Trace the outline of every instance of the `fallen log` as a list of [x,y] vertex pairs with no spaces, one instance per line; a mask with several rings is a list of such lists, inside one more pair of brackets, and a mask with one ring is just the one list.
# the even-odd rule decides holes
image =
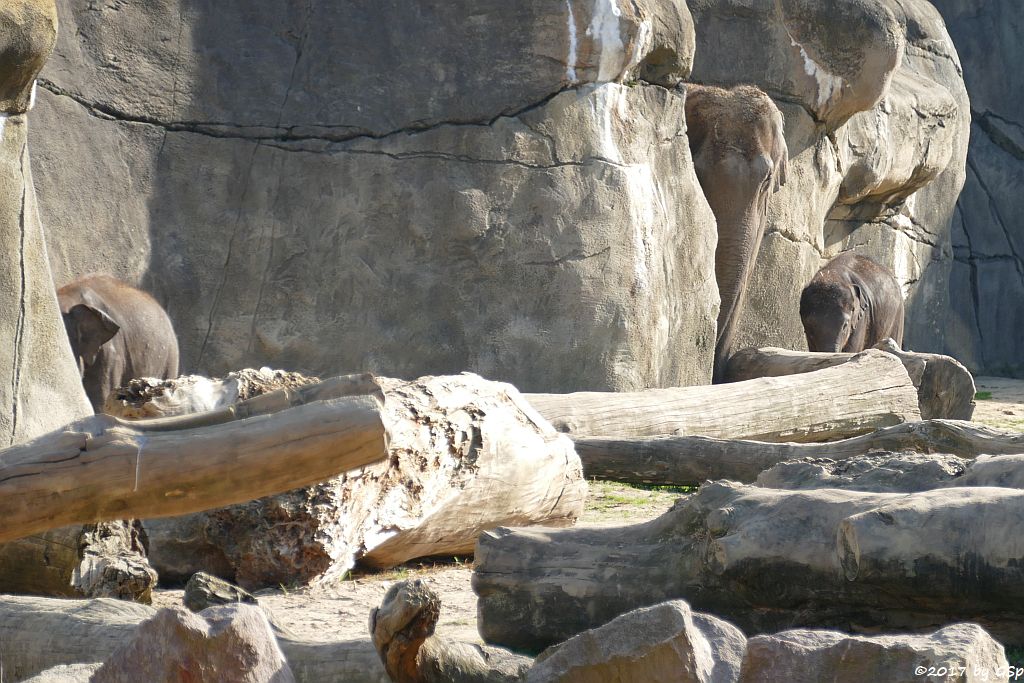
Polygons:
[[[146,520],[151,560],[160,572],[183,580],[200,569],[224,574],[225,552],[247,564],[228,566],[227,577],[248,588],[339,576],[358,558],[371,566],[391,566],[419,556],[471,553],[480,530],[506,524],[570,525],[582,510],[586,487],[571,441],[554,431],[510,386],[467,374],[453,377],[428,377],[412,382],[358,375],[281,389],[207,412],[136,421],[97,416],[18,448],[0,452],[0,495],[0,512],[8,523],[0,534],[30,533],[55,522],[129,515],[148,518],[189,513],[288,491],[283,497],[243,504],[236,510],[169,520]],[[280,524],[268,530],[266,510],[270,509]],[[204,530],[212,526],[226,535],[212,540]],[[45,489],[44,505],[27,503]]]
[[[130,641],[138,625],[154,616],[158,610],[148,606],[113,599],[71,600],[17,596],[0,596],[0,659],[3,663],[5,680],[18,681],[55,666],[105,661],[121,644]],[[301,683],[319,683],[323,681],[344,681],[348,683],[391,683],[369,638],[349,641],[303,641],[277,635],[277,640],[297,680]]]
[[672,435],[698,435],[721,438],[803,442],[826,441],[853,436],[887,426],[920,419],[916,390],[901,361],[889,354],[872,349],[840,365],[805,374],[765,378],[720,385],[650,390],[632,393],[583,392],[568,394],[525,394],[528,401],[559,430],[576,436],[641,437]]
[[699,484],[706,480],[727,479],[747,483],[755,482],[761,472],[786,461],[819,458],[841,461],[879,451],[893,452],[904,451],[950,454],[965,458],[974,458],[983,454],[1024,454],[1024,434],[1008,433],[968,422],[939,420],[929,420],[894,425],[852,438],[820,444],[780,443],[717,439],[695,436],[635,438],[574,437],[574,443],[587,477],[634,483],[683,486]]
[[837,628],[847,631],[932,628],[955,621],[977,621],[1007,644],[1024,643],[1024,565],[1024,540],[1018,532],[1024,520],[1024,490],[969,486],[906,494],[830,490],[784,491],[719,482],[704,485],[698,493],[681,499],[669,512],[646,524],[613,528],[560,530],[537,529],[499,529],[480,536],[472,585],[478,597],[479,630],[486,642],[521,651],[537,651],[633,609],[672,599],[686,599],[695,608],[730,620],[750,635],[800,626]]
[[[955,359],[945,355],[904,351],[898,347],[892,339],[886,339],[873,347],[895,356],[902,361],[918,393],[919,408],[923,419],[947,419],[970,420],[974,412],[976,387],[970,371]],[[852,353],[804,352],[771,347],[743,349],[730,357],[725,372],[725,381],[738,382],[764,377],[778,377],[817,371],[845,363],[856,356]]]
[[140,536],[140,531],[132,522],[114,521],[96,524],[74,525],[50,530],[12,542],[0,544],[0,592],[59,597],[108,597],[148,603],[157,581],[157,574],[147,561]]

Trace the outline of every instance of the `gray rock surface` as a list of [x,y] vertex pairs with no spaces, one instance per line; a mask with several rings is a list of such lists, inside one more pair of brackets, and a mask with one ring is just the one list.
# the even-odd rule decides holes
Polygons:
[[53,0],[12,0],[0,8],[0,241],[4,246],[0,266],[0,354],[0,447],[23,442],[92,412],[86,400],[59,315],[35,196],[28,143],[27,113],[31,105],[34,79],[54,45],[56,14]]
[[942,352],[948,323],[950,270],[953,262],[949,230],[956,196],[963,184],[969,123],[969,106],[956,53],[936,10],[924,0],[853,0],[837,6],[823,0],[690,0],[697,36],[693,81],[717,84],[753,83],[773,97],[786,118],[786,139],[790,151],[789,182],[770,199],[767,230],[740,321],[735,347],[776,345],[796,349],[806,349],[798,313],[800,290],[823,263],[841,250],[852,249],[871,257],[894,271],[907,299],[906,342],[908,348]]
[[105,270],[154,292],[171,316],[181,338],[182,370],[210,375],[263,364],[321,374],[370,370],[401,377],[469,370],[530,390],[631,389],[708,381],[718,305],[713,273],[714,222],[691,168],[680,97],[636,78],[671,86],[691,69],[694,39],[691,17],[681,0],[536,2],[462,1],[412,9],[404,2],[233,2],[160,0],[112,6],[62,2],[60,40],[40,87],[40,187],[58,282],[90,270]]
[[95,672],[101,667],[103,663],[93,663],[91,664],[81,664],[61,665],[45,670],[30,678],[25,679],[24,683],[88,683]]
[[[832,488],[874,492],[903,492],[924,491],[949,485],[969,468],[971,461],[953,455],[913,453],[881,453],[841,460],[823,459],[806,459],[782,463],[763,472],[758,476],[757,485],[767,488],[798,490]],[[975,483],[962,485],[980,485]]]
[[950,342],[950,349],[975,371],[1024,377],[1024,280],[1024,232],[1018,219],[1024,210],[1024,197],[1019,190],[1024,180],[1024,73],[1017,67],[1023,58],[1020,37],[1024,25],[1020,4],[1014,0],[933,0],[945,20],[961,58],[966,84],[971,97],[972,121],[967,182],[958,204],[953,233],[954,262],[950,296],[956,314],[950,327],[958,333]]
[[971,683],[984,681],[1007,680],[1007,662],[1003,647],[978,625],[967,623],[951,625],[926,635],[898,635],[870,636],[850,635],[834,631],[795,630],[750,638],[739,681],[746,683],[769,681],[830,681],[834,683],[860,683],[868,681],[905,681],[922,680],[941,682]]
[[693,613],[686,601],[676,600],[634,610],[618,617],[602,626],[579,634],[541,653],[525,677],[528,683],[602,683],[640,681],[651,683],[727,683],[736,680],[746,644],[746,638],[738,628],[713,616]]
[[156,683],[175,683],[179,681],[257,683],[293,683],[295,679],[263,613],[257,607],[241,604],[210,607],[197,615],[183,608],[166,608],[138,626],[132,638],[116,649],[90,679],[95,683],[136,683],[141,680]]

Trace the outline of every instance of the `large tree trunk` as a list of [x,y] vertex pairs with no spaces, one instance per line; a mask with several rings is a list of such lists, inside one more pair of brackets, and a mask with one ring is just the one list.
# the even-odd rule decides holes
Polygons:
[[[100,415],[0,454],[0,514],[6,519],[0,538],[12,538],[74,521],[93,521],[116,516],[156,517],[187,513],[240,502],[305,486],[347,473],[331,497],[336,535],[324,542],[331,546],[331,576],[346,570],[358,554],[368,565],[387,566],[426,555],[470,553],[481,530],[505,524],[571,524],[581,511],[586,488],[579,461],[569,440],[556,432],[509,386],[467,374],[453,377],[430,377],[412,382],[362,376],[340,377],[305,386],[286,388],[205,413],[131,422]],[[294,526],[270,537],[294,545]],[[296,559],[290,544],[278,556]],[[303,579],[297,572],[283,581]]]
[[576,436],[641,437],[671,435],[698,435],[721,438],[806,442],[844,438],[920,418],[916,390],[901,361],[888,354],[872,349],[841,365],[799,375],[759,379],[722,385],[651,390],[634,393],[525,394],[530,403],[558,429]]
[[[976,388],[972,374],[955,359],[944,355],[903,351],[889,338],[873,347],[898,357],[903,363],[918,392],[919,408],[923,419],[947,419],[970,420],[974,412]],[[750,348],[739,351],[730,358],[726,369],[725,380],[731,382],[744,381],[762,377],[777,377],[816,371],[844,363],[856,356],[851,353],[805,352],[769,347],[765,348]]]
[[802,626],[824,626],[843,630],[927,628],[955,621],[977,621],[1006,643],[1024,644],[1024,569],[1018,559],[1024,555],[1024,542],[1018,532],[1024,516],[1024,491],[983,486],[951,488],[909,494],[873,493],[839,490],[783,491],[723,482],[706,484],[698,493],[680,500],[668,513],[646,524],[614,528],[562,530],[500,529],[480,536],[473,585],[478,597],[479,631],[488,643],[534,652],[632,609],[676,598],[734,622],[748,634]]
[[15,542],[0,544],[0,592],[65,597],[112,597],[146,603],[151,602],[151,592],[157,581],[157,575],[147,561],[138,530],[132,522],[114,521],[82,526],[76,525],[50,530]]
[[576,437],[574,441],[586,477],[634,483],[665,485],[694,485],[707,480],[726,479],[749,483],[756,481],[760,473],[782,462],[806,458],[827,458],[833,460],[845,460],[875,451],[914,451],[922,453],[946,453],[970,459],[982,454],[1024,454],[1024,435],[1007,433],[966,422],[930,420],[896,425],[848,439],[820,444],[777,443],[737,440],[726,440],[695,436],[639,438]]
[[[39,672],[61,664],[104,661],[120,645],[130,639],[136,627],[157,612],[151,607],[117,600],[101,599],[84,601],[14,596],[2,596],[0,600],[0,659],[3,663],[4,681],[19,681]],[[348,683],[391,683],[369,638],[350,641],[310,642],[278,635],[278,641],[297,680],[304,683],[320,683],[324,681],[344,681]]]

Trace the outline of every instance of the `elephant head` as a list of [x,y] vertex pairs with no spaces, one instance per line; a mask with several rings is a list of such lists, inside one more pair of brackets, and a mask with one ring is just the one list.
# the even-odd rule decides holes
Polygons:
[[112,339],[121,328],[108,314],[96,307],[86,304],[78,304],[71,307],[62,317],[74,357],[82,376],[94,364],[101,347]]
[[865,320],[868,309],[867,299],[860,285],[856,283],[814,280],[803,290],[800,301],[800,314],[809,350],[817,352],[838,352],[846,350],[864,348],[863,340],[867,327]]
[[709,86],[687,85],[686,111],[688,135],[696,173],[702,189],[715,216],[718,227],[715,270],[721,300],[714,365],[714,381],[719,381],[731,351],[732,342],[750,278],[760,247],[765,228],[769,196],[787,182],[788,148],[785,140],[783,115],[765,93],[751,86],[739,86],[730,90]]

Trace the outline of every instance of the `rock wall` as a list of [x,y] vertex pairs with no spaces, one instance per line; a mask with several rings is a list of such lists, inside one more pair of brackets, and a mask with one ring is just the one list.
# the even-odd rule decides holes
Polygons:
[[960,356],[971,368],[990,374],[1006,374],[1024,378],[1024,228],[1018,221],[1024,210],[1024,117],[1024,74],[1021,70],[1021,36],[1024,26],[1020,3],[1013,0],[933,0],[945,20],[962,59],[965,80],[971,96],[972,120],[967,182],[958,204],[953,231],[954,260],[951,292],[955,324],[962,333],[950,340],[950,350]]
[[845,249],[855,249],[883,263],[897,275],[907,299],[906,347],[921,351],[944,351],[943,339],[949,334],[951,248],[950,227],[956,197],[963,185],[969,125],[969,105],[955,49],[936,10],[924,0],[780,0],[689,0],[698,34],[692,81],[721,85],[753,83],[772,96],[785,116],[790,159],[789,182],[770,200],[768,228],[753,277],[735,348],[772,345],[806,350],[799,314],[799,295],[804,285],[825,261]]
[[469,370],[530,390],[625,389],[706,382],[710,376],[718,301],[713,273],[714,221],[691,168],[681,97],[665,88],[689,73],[694,41],[691,17],[681,0],[532,2],[494,0],[420,4],[266,0],[168,0],[107,3],[61,2],[61,33],[54,57],[40,81],[39,187],[58,282],[92,270],[108,270],[154,292],[174,321],[181,340],[182,370],[210,374],[264,364],[326,375],[366,369],[401,377]]
[[805,348],[797,309],[800,290],[826,258],[853,247],[893,268],[907,295],[907,346],[917,351],[957,352],[976,331],[951,312],[961,276],[950,235],[955,199],[964,183],[970,109],[956,51],[934,6],[921,0],[689,0],[567,0],[563,3],[463,1],[411,8],[394,0],[372,4],[162,0],[101,5],[71,0],[60,7],[63,32],[41,83],[38,187],[58,281],[92,270],[110,271],[154,291],[178,326],[185,372],[212,374],[263,364],[321,374],[371,370],[399,377],[472,370],[530,391],[619,390],[707,382],[718,302],[713,276],[714,223],[695,178],[685,135],[682,95],[666,89],[682,78],[719,85],[753,83],[769,93],[785,115],[790,181],[770,202],[768,227],[735,344]]
[[33,80],[54,44],[56,12],[51,0],[13,0],[0,7],[0,245],[0,340],[0,425],[0,448],[23,442],[92,412],[83,391],[57,307],[34,190],[29,150],[27,113],[32,103]]

